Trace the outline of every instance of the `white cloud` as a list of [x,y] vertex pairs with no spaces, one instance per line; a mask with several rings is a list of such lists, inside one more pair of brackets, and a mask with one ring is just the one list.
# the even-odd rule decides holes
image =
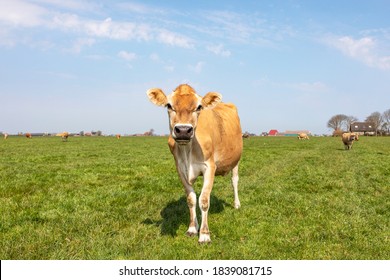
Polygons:
[[158,9],[153,7],[142,4],[136,3],[132,2],[134,3],[121,3],[117,5],[121,10],[125,10],[127,12],[142,14],[162,14],[165,12],[161,9]]
[[320,82],[315,82],[311,83],[307,82],[303,82],[299,83],[291,84],[290,87],[301,91],[310,92],[316,92],[323,91],[327,90],[327,86],[324,83]]
[[390,69],[390,56],[383,56],[379,54],[378,47],[378,43],[371,37],[364,37],[359,39],[355,39],[349,36],[345,36],[341,37],[329,37],[325,39],[325,42],[332,47],[338,49],[344,54],[352,58],[362,62],[371,67],[387,70]]
[[199,74],[200,73],[202,72],[203,67],[205,63],[201,61],[199,62],[195,65],[193,66],[194,65],[189,65],[189,69],[192,71],[194,71],[194,72]]
[[0,0],[0,21],[8,25],[20,27],[33,27],[37,26],[42,25],[44,21],[44,17],[47,13],[46,9],[36,5],[22,1],[17,0],[11,1]]
[[175,68],[176,67],[169,65],[167,65],[164,67],[165,71],[170,72],[174,72]]
[[160,58],[158,54],[154,53],[152,53],[149,57],[152,61],[159,62],[160,60]]
[[72,47],[71,47],[70,51],[74,53],[80,53],[85,46],[88,47],[92,46],[96,41],[95,39],[91,38],[79,38],[74,42]]
[[223,44],[220,44],[216,45],[212,45],[207,47],[207,50],[215,54],[220,56],[227,57],[231,56],[231,52],[229,50],[225,50]]
[[157,36],[157,41],[168,45],[181,47],[186,48],[193,48],[193,45],[190,39],[186,37],[176,33],[166,30],[159,30]]
[[46,4],[57,7],[61,8],[65,8],[67,9],[80,11],[81,10],[85,10],[89,11],[96,10],[98,9],[99,5],[92,2],[87,1],[71,0],[65,0],[67,1],[61,0],[30,0],[30,2],[34,2],[42,4]]
[[127,61],[131,61],[137,58],[137,55],[134,53],[132,53],[124,51],[120,51],[118,54],[119,57]]
[[[116,40],[156,41],[163,44],[184,48],[193,48],[192,40],[185,36],[175,32],[147,23],[146,24],[127,21],[116,21],[109,17],[102,20],[81,17],[77,14],[64,12],[57,8],[65,8],[77,10],[78,5],[78,1],[73,1],[67,4],[61,4],[61,1],[53,0],[36,0],[36,4],[31,3],[19,0],[9,1],[0,0],[0,25],[3,29],[2,34],[12,33],[14,27],[35,28],[44,28],[48,30],[68,32],[69,34],[73,33],[79,36],[86,36],[94,38],[102,38]],[[12,43],[3,41],[2,45],[10,45]],[[82,5],[86,10],[89,5]],[[142,4],[138,9],[142,9]]]

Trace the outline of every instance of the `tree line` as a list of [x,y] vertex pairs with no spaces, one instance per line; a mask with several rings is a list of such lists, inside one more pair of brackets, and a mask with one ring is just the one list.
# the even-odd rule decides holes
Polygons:
[[[377,111],[373,113],[366,117],[365,122],[371,123],[375,131],[375,135],[390,135],[390,109],[389,109],[382,113]],[[344,131],[349,131],[352,123],[360,121],[356,117],[352,116],[348,116],[343,114],[338,114],[331,117],[327,123],[327,127],[333,129],[335,135]]]

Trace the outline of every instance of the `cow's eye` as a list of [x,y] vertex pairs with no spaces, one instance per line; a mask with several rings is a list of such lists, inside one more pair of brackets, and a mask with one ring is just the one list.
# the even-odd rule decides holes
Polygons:
[[200,112],[203,108],[202,105],[200,105],[196,108],[196,112]]
[[166,106],[168,110],[173,110],[172,106],[169,102]]

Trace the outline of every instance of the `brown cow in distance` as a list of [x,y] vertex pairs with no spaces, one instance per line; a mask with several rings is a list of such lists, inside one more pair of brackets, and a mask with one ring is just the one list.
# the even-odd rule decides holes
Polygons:
[[[210,205],[210,195],[216,175],[225,175],[232,170],[232,181],[234,196],[234,208],[240,208],[240,202],[238,196],[238,166],[241,156],[243,144],[240,122],[236,107],[232,104],[221,103],[222,96],[218,93],[210,92],[203,97],[199,96],[190,85],[180,85],[169,95],[165,95],[161,89],[153,88],[147,91],[148,98],[156,105],[166,107],[168,112],[170,133],[168,144],[176,164],[176,168],[185,190],[190,214],[190,223],[187,232],[188,237],[197,235],[199,230],[199,243],[206,243],[211,242],[208,221],[208,213]],[[197,200],[193,185],[199,175],[203,175],[203,186],[199,199],[202,221],[199,229],[196,212],[196,206]]]
[[309,140],[309,136],[305,133],[300,133],[299,132],[298,137],[299,140],[304,139]]
[[116,138],[119,140],[121,138],[121,134],[116,134]]
[[344,144],[346,150],[348,150],[352,149],[352,146],[354,141],[358,141],[358,135],[355,133],[347,132],[342,134],[342,141]]
[[25,134],[26,138],[27,138],[31,139],[32,137],[31,133],[27,133]]
[[64,132],[60,134],[62,141],[67,141],[69,136],[69,133],[68,132]]

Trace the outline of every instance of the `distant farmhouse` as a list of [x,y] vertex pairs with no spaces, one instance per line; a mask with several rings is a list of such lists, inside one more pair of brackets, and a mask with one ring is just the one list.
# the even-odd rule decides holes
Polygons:
[[352,132],[356,133],[360,135],[375,135],[375,127],[373,123],[369,122],[352,122],[350,126],[350,132]]

